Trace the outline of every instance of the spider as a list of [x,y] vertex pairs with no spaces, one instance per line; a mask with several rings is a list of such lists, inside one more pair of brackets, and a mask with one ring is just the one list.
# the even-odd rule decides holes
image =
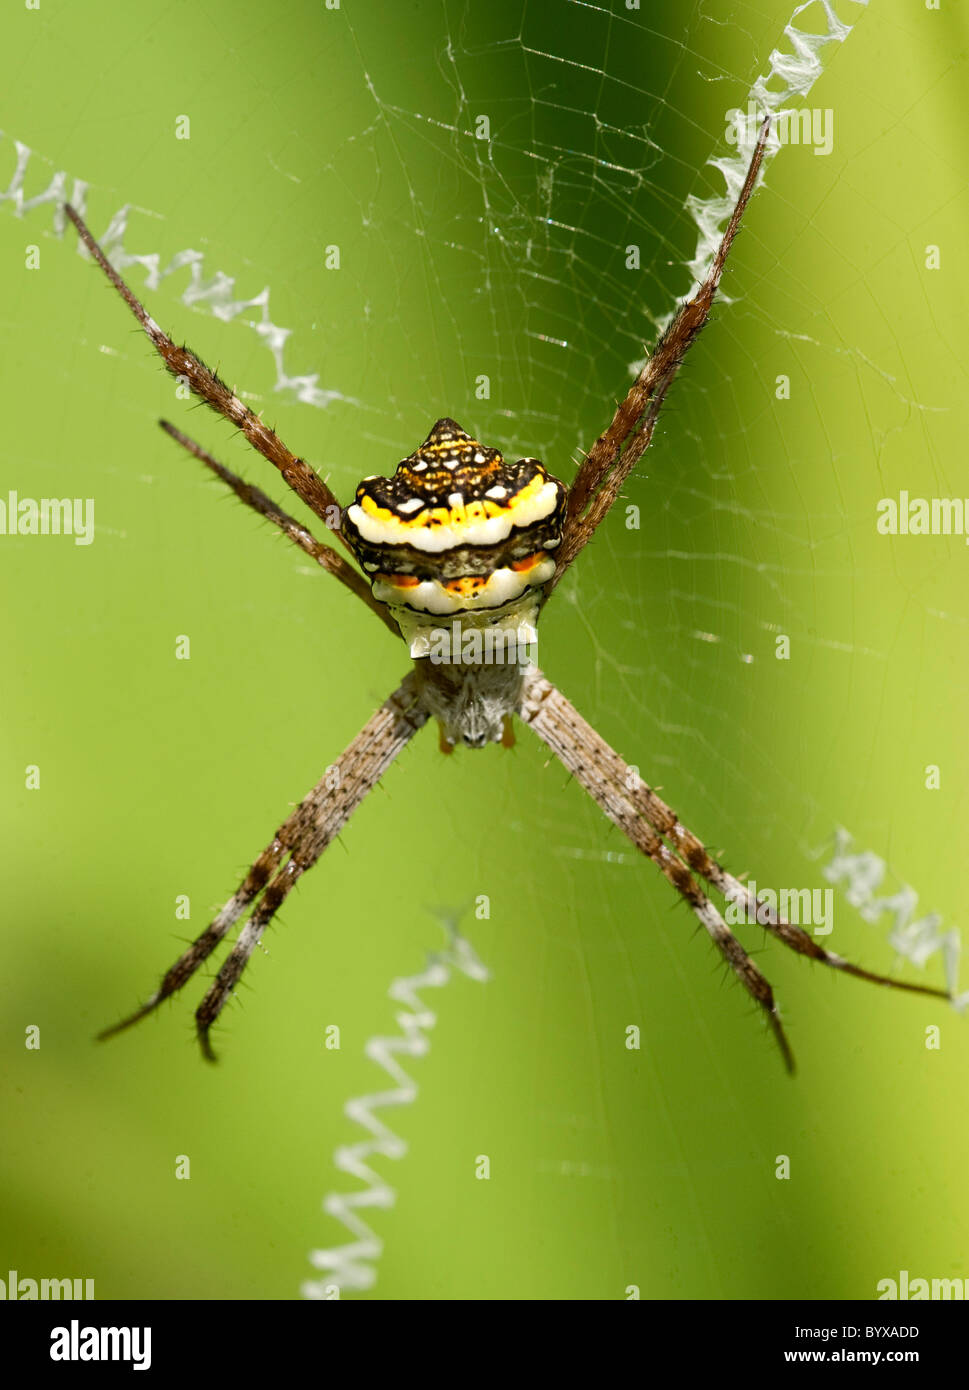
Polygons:
[[171,373],[185,380],[200,400],[234,423],[361,567],[356,569],[333,545],[318,540],[257,487],[241,479],[166,420],[159,423],[168,434],[357,597],[408,648],[414,667],[278,829],[221,911],[171,967],[146,1003],[98,1036],[109,1037],[133,1025],[184,986],[239,921],[237,938],[195,1014],[202,1055],[215,1059],[209,1034],[272,918],[406,745],[430,718],[438,721],[442,749],[513,742],[513,716],[535,733],[643,855],[650,859],[686,903],[767,1020],[789,1072],[795,1065],[771,988],[700,883],[738,905],[793,951],[860,979],[947,998],[945,991],[872,973],[823,948],[799,926],[791,924],[719,863],[662,799],[621,758],[530,660],[540,609],[613,506],[625,481],[651,442],[658,414],[685,355],[708,319],[731,246],[757,181],[770,126],[763,123],[741,190],[706,279],[693,298],[681,305],[604,432],[595,440],[568,489],[534,458],[507,464],[498,449],[482,446],[451,419],[442,417],[391,477],[364,478],[346,510],[311,466],[296,455],[189,348],[178,346],[163,332],[110,263],[74,207],[64,207],[86,248],[127,304]]

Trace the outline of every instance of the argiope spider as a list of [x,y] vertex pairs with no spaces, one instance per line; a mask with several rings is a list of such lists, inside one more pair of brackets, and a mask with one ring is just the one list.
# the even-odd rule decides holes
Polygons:
[[528,659],[539,613],[555,586],[603,521],[651,439],[661,405],[684,357],[708,319],[728,254],[758,177],[769,129],[765,119],[743,185],[707,277],[693,299],[682,305],[568,489],[533,458],[507,465],[498,450],[479,445],[452,420],[442,418],[391,478],[369,477],[358,486],[354,503],[344,510],[323,480],[194,355],[164,334],[106,258],[75,209],[65,208],[86,247],[129,306],[171,373],[184,379],[201,400],[233,422],[359,563],[364,573],[165,420],[162,428],[366,604],[395,636],[404,636],[415,666],[278,830],[222,910],[170,968],[155,993],[136,1012],[98,1036],[105,1038],[135,1023],[184,985],[237,923],[250,914],[195,1015],[203,1055],[214,1060],[209,1034],[266,927],[304,873],[310,869],[411,738],[431,716],[439,721],[442,749],[511,741],[511,719],[517,715],[552,751],[601,808],[681,895],[768,1021],[790,1071],[794,1065],[770,984],[747,954],[697,880],[746,910],[789,948],[825,965],[869,981],[944,997],[945,991],[871,973],[822,948],[802,927],[790,924],[718,863],[657,794],[637,776]]

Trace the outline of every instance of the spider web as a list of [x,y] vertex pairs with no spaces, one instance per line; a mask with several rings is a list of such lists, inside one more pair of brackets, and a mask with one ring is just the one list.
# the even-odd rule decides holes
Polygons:
[[[362,240],[355,267],[343,266],[342,304],[311,330],[277,304],[278,281],[257,287],[230,247],[157,251],[154,212],[117,199],[8,135],[5,202],[16,215],[64,231],[58,204],[66,196],[80,206],[116,263],[147,293],[170,281],[183,303],[257,339],[272,361],[270,389],[244,391],[258,407],[283,399],[328,417],[323,472],[344,498],[360,473],[389,469],[439,415],[449,414],[510,455],[536,455],[567,480],[673,311],[704,273],[748,161],[756,126],[729,113],[800,109],[837,60],[878,20],[857,0],[739,6],[602,5],[576,0],[549,17],[542,5],[450,3],[414,20],[405,64],[367,13],[346,14],[344,55],[366,95],[324,150],[323,177]],[[876,898],[890,850],[897,876],[908,871],[890,840],[896,824],[860,802],[846,808],[806,776],[820,743],[798,764],[778,726],[775,639],[786,635],[806,658],[811,681],[823,683],[839,663],[884,681],[894,636],[871,607],[854,610],[839,599],[852,574],[843,498],[829,488],[827,507],[801,492],[799,473],[818,448],[839,455],[818,402],[808,409],[813,439],[764,424],[781,372],[810,373],[846,359],[875,411],[872,434],[882,441],[928,406],[894,372],[840,332],[805,271],[793,272],[759,228],[762,207],[776,196],[791,216],[797,182],[773,193],[782,161],[814,156],[774,142],[713,321],[676,384],[652,449],[611,518],[558,592],[544,622],[544,668],[646,779],[666,790],[689,826],[780,874],[799,855],[783,882],[821,882],[825,856],[871,923],[891,912],[894,948],[920,965],[943,949],[951,987],[958,971],[958,939],[933,917],[917,924],[912,889]],[[547,779],[526,819],[507,813],[510,832],[541,841],[564,871],[592,862],[602,882],[642,866],[620,837],[596,837],[594,814],[563,824],[560,779]],[[298,145],[272,152],[269,188],[281,200],[309,176],[309,153]],[[839,824],[864,811],[862,853],[852,860]],[[349,322],[364,348],[355,360],[319,346],[341,338]],[[966,620],[926,608],[923,620],[951,627]],[[564,885],[549,918],[576,911]],[[883,923],[869,953],[890,960]],[[415,981],[400,979],[390,993],[402,999]],[[367,1112],[368,1097],[357,1098],[347,1113]]]

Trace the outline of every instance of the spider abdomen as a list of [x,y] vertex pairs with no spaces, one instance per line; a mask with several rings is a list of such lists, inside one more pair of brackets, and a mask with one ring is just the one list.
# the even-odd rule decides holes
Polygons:
[[520,705],[524,673],[534,661],[542,588],[555,573],[554,553],[561,541],[567,489],[534,458],[507,464],[499,450],[481,445],[450,418],[438,419],[422,446],[401,462],[392,478],[370,477],[361,482],[343,518],[343,533],[370,580],[375,598],[389,607],[414,660],[425,711],[440,722],[444,747],[461,741],[474,748],[505,739],[508,720]]
[[370,477],[361,482],[343,520],[344,535],[372,583],[374,596],[390,608],[415,659],[428,655],[432,632],[459,616],[479,615],[483,624],[516,630],[524,640],[534,627],[538,594],[555,572],[554,552],[561,542],[566,490],[535,458],[506,463],[499,450],[482,446],[451,419],[438,420],[422,445],[400,463],[392,478]]

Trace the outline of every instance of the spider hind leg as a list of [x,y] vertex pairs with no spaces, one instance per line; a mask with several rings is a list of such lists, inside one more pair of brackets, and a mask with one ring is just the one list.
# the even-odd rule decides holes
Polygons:
[[287,851],[277,835],[253,864],[239,887],[215,918],[169,969],[154,994],[139,1008],[119,1022],[96,1034],[97,1041],[103,1041],[127,1029],[152,1012],[166,999],[175,994],[196,972],[267,883]]
[[[868,982],[913,993],[951,1000],[952,996],[949,990],[916,982],[905,981],[868,970],[823,947],[800,926],[787,921],[770,905],[758,898],[730,875],[724,874],[730,884],[737,884],[745,896],[747,908],[755,921],[784,945],[796,953],[843,973]],[[725,895],[738,901],[731,890]]]
[[573,706],[535,667],[527,675],[520,715],[613,822],[642,854],[652,861],[693,912],[740,983],[763,1012],[789,1072],[796,1069],[771,986],[724,921],[722,914],[702,890],[688,864],[664,842],[653,823],[645,817],[635,795],[640,779],[630,780],[630,769]]
[[708,883],[730,903],[742,907],[749,921],[758,923],[790,949],[830,968],[869,982],[910,992],[950,999],[949,991],[932,986],[900,980],[870,971],[823,947],[799,925],[788,922],[775,907],[754,893],[748,885],[725,869],[650,786],[637,776],[629,793],[638,811],[665,839],[693,872]]
[[796,1070],[796,1062],[785,1032],[771,984],[753,961],[740,941],[732,932],[720,912],[701,890],[685,866],[662,845],[662,849],[669,857],[673,868],[666,875],[690,906],[714,943],[730,970],[764,1014],[781,1053],[787,1071],[793,1075]]
[[259,899],[196,1013],[197,1034],[205,1058],[215,1061],[209,1031],[234,990],[265,929],[303,873],[310,869],[346,824],[352,814],[428,717],[418,698],[414,676],[409,673],[283,823],[216,918],[168,971],[154,995],[140,1009],[98,1035],[102,1040],[130,1027],[184,986],[230,930]]

